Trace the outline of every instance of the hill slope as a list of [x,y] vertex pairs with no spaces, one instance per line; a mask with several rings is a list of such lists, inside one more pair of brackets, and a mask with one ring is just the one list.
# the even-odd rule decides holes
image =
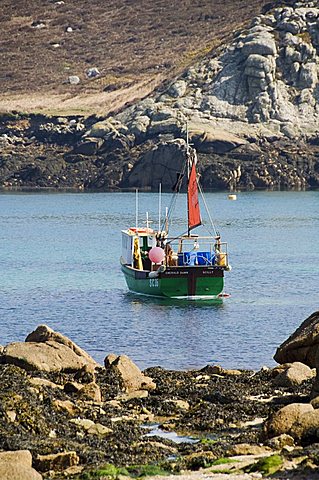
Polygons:
[[[102,0],[35,0],[31,2],[24,0],[2,0],[0,19],[2,31],[0,38],[0,82],[2,86],[0,97],[0,111],[8,111],[41,112],[57,114],[79,113],[84,114],[98,113],[105,114],[147,94],[167,78],[172,78],[212,48],[222,42],[260,11],[268,0],[173,0],[169,2],[165,0],[110,0],[106,2]],[[89,68],[97,68],[101,75],[97,78],[89,79],[86,73]],[[81,82],[76,85],[69,84],[69,76],[78,76]]]

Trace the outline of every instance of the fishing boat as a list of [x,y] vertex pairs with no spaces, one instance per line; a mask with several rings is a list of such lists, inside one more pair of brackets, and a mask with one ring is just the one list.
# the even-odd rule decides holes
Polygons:
[[[197,159],[196,151],[187,142],[185,167],[178,177],[170,207],[166,209],[165,219],[161,225],[161,208],[159,199],[159,222],[158,229],[151,229],[147,213],[146,218],[146,225],[141,228],[138,224],[138,200],[136,200],[136,225],[122,231],[122,245],[121,268],[130,291],[136,293],[150,296],[192,300],[205,299],[219,299],[224,296],[224,272],[230,269],[228,258],[227,243],[221,241],[221,236],[216,230],[210,215],[198,180],[198,176],[196,171]],[[175,199],[185,183],[187,184],[187,230],[179,235],[170,236],[170,220],[175,203]],[[200,193],[207,211],[211,224],[206,235],[199,235],[193,232],[196,228],[205,226],[202,220],[199,201]]]

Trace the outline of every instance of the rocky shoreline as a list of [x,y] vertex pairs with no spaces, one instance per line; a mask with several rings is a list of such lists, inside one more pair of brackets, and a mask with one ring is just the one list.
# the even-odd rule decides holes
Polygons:
[[249,27],[235,33],[231,43],[210,52],[205,59],[189,68],[178,78],[164,85],[145,99],[105,117],[51,117],[40,115],[26,115],[16,112],[2,115],[0,119],[0,187],[7,189],[33,188],[38,189],[112,190],[137,188],[157,190],[160,182],[165,190],[170,190],[175,183],[185,151],[186,129],[199,154],[199,168],[202,186],[207,189],[243,190],[264,189],[296,189],[319,188],[318,76],[319,60],[319,9],[316,1],[299,2],[291,1],[267,5],[261,14],[253,19]]
[[274,358],[282,364],[272,369],[264,367],[259,371],[226,370],[217,365],[208,365],[200,370],[182,371],[169,371],[155,366],[142,372],[126,355],[107,354],[103,367],[68,338],[44,325],[29,334],[24,342],[11,343],[1,348],[0,362],[0,479],[5,480],[70,478],[86,480],[96,478],[126,479],[144,476],[179,474],[189,476],[194,472],[218,479],[227,472],[228,478],[249,479],[272,475],[272,478],[317,478],[319,462],[318,432],[319,428],[319,382],[318,373],[319,315],[316,311],[277,351]]

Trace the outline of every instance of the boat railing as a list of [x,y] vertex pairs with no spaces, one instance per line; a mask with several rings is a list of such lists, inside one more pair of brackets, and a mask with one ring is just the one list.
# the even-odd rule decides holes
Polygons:
[[181,237],[183,238],[167,240],[166,255],[163,263],[167,266],[175,266],[179,267],[190,266],[219,266],[224,267],[228,266],[228,258],[227,243],[208,237]]

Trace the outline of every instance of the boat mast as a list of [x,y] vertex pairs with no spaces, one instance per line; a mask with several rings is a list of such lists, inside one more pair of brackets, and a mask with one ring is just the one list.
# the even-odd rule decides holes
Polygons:
[[190,163],[189,159],[190,153],[189,138],[188,121],[186,124],[186,144],[187,162],[187,178],[189,178],[190,170]]
[[161,182],[159,185],[159,198],[158,215],[159,219],[158,220],[158,230],[160,233],[161,229],[161,191],[162,187],[161,186]]
[[136,229],[138,229],[138,189],[136,188],[135,206],[136,208]]
[[[190,170],[189,153],[189,137],[188,122],[186,122],[186,146],[187,164],[187,189],[188,191],[189,181]],[[187,204],[188,220],[189,218],[189,202],[187,198]],[[190,236],[189,219],[188,221],[188,236]],[[187,194],[188,196],[188,193]]]

